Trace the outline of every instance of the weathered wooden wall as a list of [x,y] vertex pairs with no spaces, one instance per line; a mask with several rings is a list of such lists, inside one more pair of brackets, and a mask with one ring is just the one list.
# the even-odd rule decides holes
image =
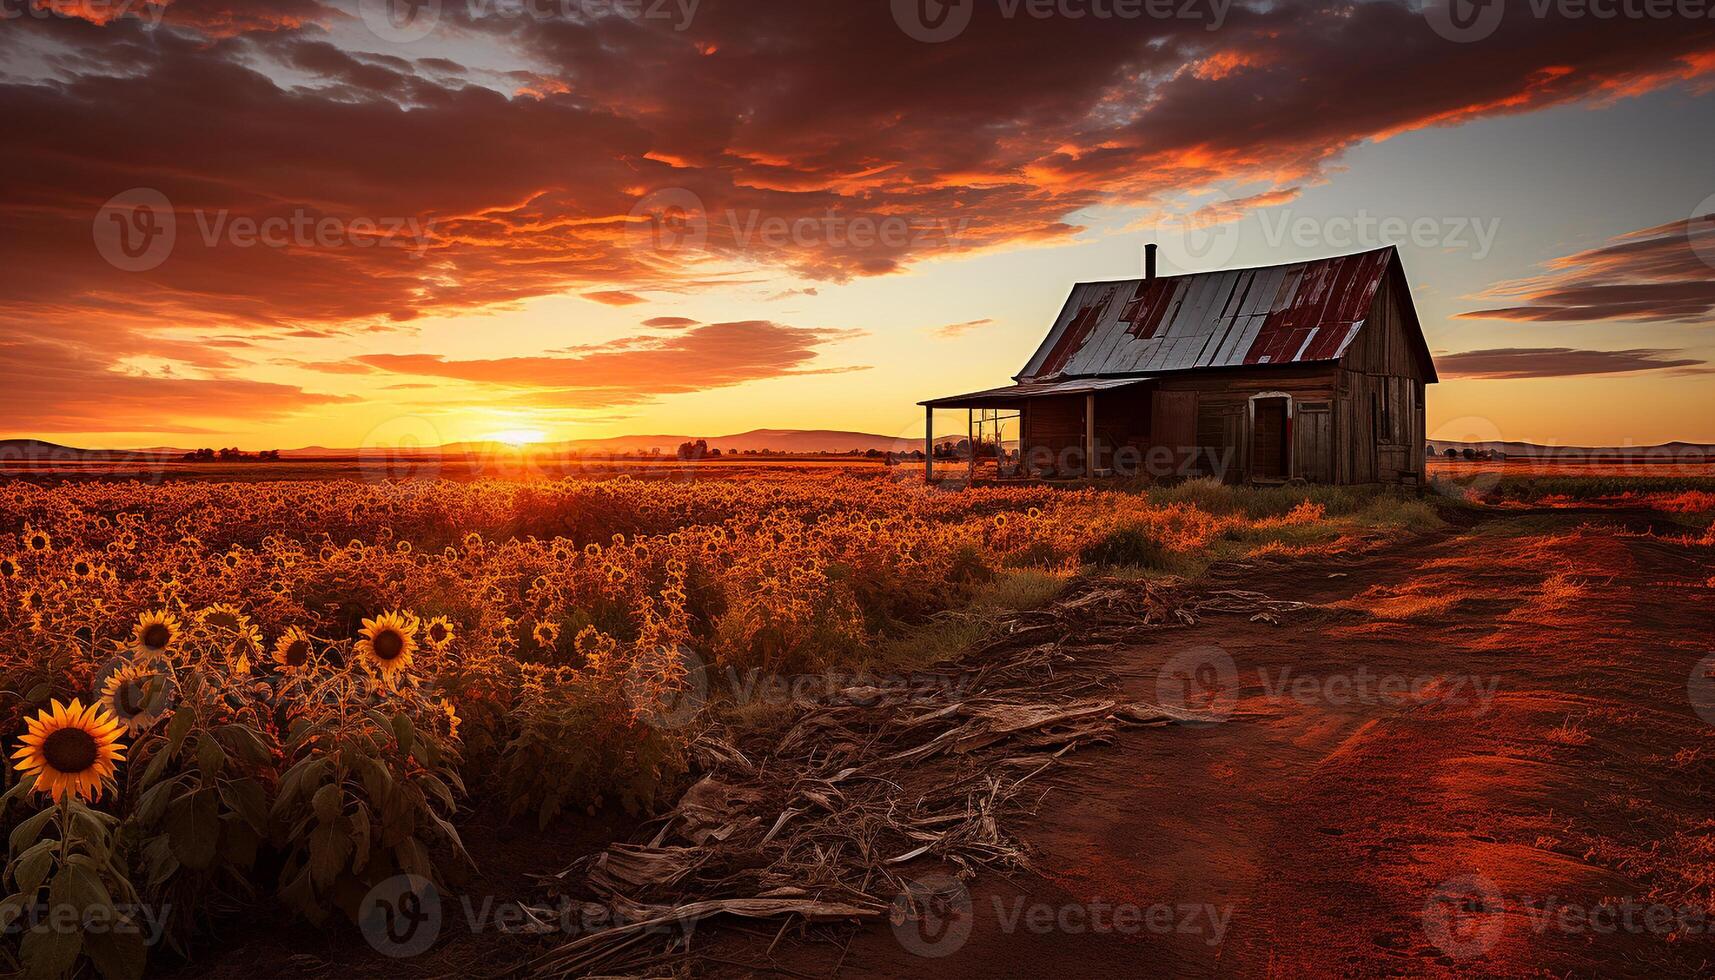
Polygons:
[[[1425,385],[1433,375],[1415,325],[1400,302],[1403,280],[1389,274],[1378,291],[1367,323],[1339,362],[1191,371],[1161,376],[1145,385],[1097,395],[1098,468],[1110,466],[1115,448],[1132,447],[1140,454],[1172,452],[1169,470],[1219,476],[1228,482],[1241,482],[1279,465],[1271,461],[1283,444],[1289,447],[1291,473],[1316,483],[1413,483],[1422,479]],[[1024,410],[1023,444],[1062,459],[1064,449],[1081,447],[1084,437],[1084,395],[1031,400]],[[1263,458],[1257,458],[1258,443],[1248,421],[1252,395],[1277,391],[1293,399],[1290,431],[1277,437],[1264,433]],[[1277,428],[1271,419],[1263,428]]]

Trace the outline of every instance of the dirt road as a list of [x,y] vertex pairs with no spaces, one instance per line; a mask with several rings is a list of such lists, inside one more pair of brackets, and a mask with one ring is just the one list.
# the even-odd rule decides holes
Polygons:
[[[1232,585],[1320,606],[1272,623],[1217,618],[1102,657],[1133,697],[1184,697],[1232,715],[1225,724],[1126,731],[1113,746],[1079,753],[1035,810],[1014,827],[1034,850],[1034,874],[978,877],[967,894],[951,888],[945,917],[860,932],[839,964],[839,976],[988,977],[1354,975],[1684,975],[1710,972],[1715,961],[1709,918],[1715,873],[1715,698],[1700,679],[1712,642],[1712,549],[1647,533],[1683,533],[1644,513],[1552,511],[1486,519],[1473,527],[1364,557],[1238,570]],[[791,972],[828,977],[831,947],[817,943],[775,950],[774,960]]]

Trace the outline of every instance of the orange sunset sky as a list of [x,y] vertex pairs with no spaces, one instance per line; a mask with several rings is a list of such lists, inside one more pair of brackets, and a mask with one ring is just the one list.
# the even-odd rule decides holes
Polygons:
[[1171,17],[1030,16],[993,0],[951,5],[968,22],[951,38],[926,40],[908,1],[420,2],[386,12],[367,2],[177,0],[154,4],[15,3],[0,24],[0,115],[5,121],[0,293],[0,434],[87,446],[232,445],[254,448],[460,441],[503,433],[554,440],[638,433],[724,434],[763,426],[921,434],[919,399],[1003,383],[1023,365],[1076,281],[1138,276],[1143,242],[1161,243],[1163,273],[1278,262],[1398,244],[1443,381],[1428,397],[1430,436],[1595,445],[1715,440],[1715,169],[1715,20],[1665,17],[1623,24],[1519,5],[1482,37],[1448,38],[1431,9],[1396,1],[1192,5]]

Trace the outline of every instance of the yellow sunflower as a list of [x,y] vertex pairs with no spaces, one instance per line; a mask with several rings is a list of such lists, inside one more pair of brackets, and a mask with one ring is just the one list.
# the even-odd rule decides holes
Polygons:
[[444,650],[454,639],[455,633],[453,625],[446,616],[437,616],[429,621],[425,630],[425,639],[429,647],[437,651]]
[[385,683],[391,686],[410,668],[416,644],[415,637],[419,624],[413,616],[399,611],[390,611],[375,618],[362,620],[361,638],[356,645],[356,652],[368,668],[380,674]]
[[273,657],[280,670],[286,673],[294,673],[304,670],[308,665],[313,653],[310,638],[304,630],[297,626],[291,626],[276,641],[273,651]]
[[166,704],[166,677],[159,672],[133,664],[126,664],[109,676],[101,691],[100,706],[110,713],[132,733],[148,727],[161,717]]
[[138,653],[148,655],[163,655],[176,643],[181,631],[180,623],[172,613],[164,610],[153,610],[142,613],[132,631],[133,646]]
[[32,552],[43,552],[51,549],[52,537],[46,532],[26,525],[21,537],[25,547]]
[[118,742],[121,723],[99,705],[84,706],[74,698],[68,706],[56,701],[27,721],[28,730],[14,754],[14,767],[23,773],[36,775],[35,791],[50,795],[58,802],[71,793],[86,802],[101,797],[104,786],[115,774],[117,763],[124,761],[125,747]]
[[0,556],[0,579],[11,579],[17,577],[21,572],[20,560],[15,556]]

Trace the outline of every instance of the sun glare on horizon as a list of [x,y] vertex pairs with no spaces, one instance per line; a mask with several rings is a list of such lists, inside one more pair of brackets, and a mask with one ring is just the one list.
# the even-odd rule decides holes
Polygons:
[[540,442],[546,440],[546,433],[538,429],[510,429],[493,432],[485,437],[488,441],[498,442],[516,447],[520,447]]

